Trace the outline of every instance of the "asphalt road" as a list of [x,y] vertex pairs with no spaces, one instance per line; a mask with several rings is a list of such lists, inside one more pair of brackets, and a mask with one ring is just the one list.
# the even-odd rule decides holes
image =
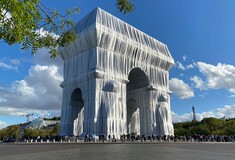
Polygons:
[[82,159],[91,160],[107,160],[111,159],[130,160],[193,160],[235,160],[235,143],[121,143],[117,144],[107,143],[102,144],[85,143],[87,144],[79,143],[72,143],[44,144],[35,143],[33,144],[0,144],[0,160],[76,160],[84,160]]

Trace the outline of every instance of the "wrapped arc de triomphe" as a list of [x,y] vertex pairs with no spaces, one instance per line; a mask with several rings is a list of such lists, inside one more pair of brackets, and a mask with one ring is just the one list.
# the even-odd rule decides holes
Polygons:
[[99,8],[98,7],[77,23],[74,29],[79,37],[70,45],[58,50],[64,62],[64,80],[61,86],[63,89],[63,93],[60,130],[61,134],[69,136],[73,135],[82,137],[86,134],[105,135],[114,135],[118,138],[123,134],[132,133],[150,135],[150,134],[161,135],[173,135],[174,133],[171,116],[169,82],[169,71],[174,63],[174,61],[166,45],[160,42],[128,24]]

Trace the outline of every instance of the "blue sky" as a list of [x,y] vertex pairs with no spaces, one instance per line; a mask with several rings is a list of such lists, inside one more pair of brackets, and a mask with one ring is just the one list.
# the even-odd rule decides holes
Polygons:
[[[174,121],[186,121],[192,119],[192,105],[194,105],[197,113],[197,120],[211,116],[219,118],[224,116],[228,117],[235,117],[235,30],[235,0],[229,0],[224,1],[220,0],[151,0],[143,2],[142,0],[132,0],[135,4],[135,9],[133,13],[125,15],[121,14],[116,8],[115,1],[85,0],[76,0],[60,1],[56,0],[46,1],[44,0],[45,4],[53,8],[63,11],[67,8],[71,8],[75,6],[81,9],[81,13],[76,17],[75,21],[78,21],[97,6],[107,11],[167,45],[175,61],[175,65],[170,72],[170,88],[172,92],[171,101],[172,116]],[[22,51],[19,44],[11,46],[7,45],[4,41],[0,41],[0,128],[10,124],[25,122],[27,118],[20,116],[29,113],[34,113],[34,117],[56,116],[60,115],[61,95],[61,89],[59,85],[62,81],[62,61],[58,58],[51,60],[45,49],[41,49],[36,56],[32,56],[29,51]]]

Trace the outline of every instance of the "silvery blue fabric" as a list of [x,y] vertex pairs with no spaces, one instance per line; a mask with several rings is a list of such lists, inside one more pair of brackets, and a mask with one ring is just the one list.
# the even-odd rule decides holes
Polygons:
[[169,71],[173,65],[174,61],[166,45],[99,8],[97,8],[90,13],[76,24],[72,29],[76,32],[78,37],[76,41],[65,47],[59,48],[59,52],[64,62],[64,82],[60,85],[63,89],[63,94],[61,114],[61,135],[69,135],[84,136],[85,134],[106,135],[110,134],[119,137],[123,134],[134,132],[140,134],[173,135],[174,133],[171,116],[169,82]]

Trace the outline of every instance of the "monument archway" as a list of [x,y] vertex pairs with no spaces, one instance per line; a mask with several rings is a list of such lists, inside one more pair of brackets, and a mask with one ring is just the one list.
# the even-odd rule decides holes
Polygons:
[[150,86],[149,85],[149,81],[148,78],[144,72],[144,71],[139,68],[133,68],[130,72],[128,78],[129,82],[127,84],[127,97],[129,93],[133,90],[140,89],[146,87]]
[[83,121],[84,117],[83,113],[84,111],[84,101],[82,95],[81,89],[77,88],[72,92],[71,99],[71,104],[70,102],[71,110],[71,123],[69,124],[73,125],[70,127],[70,132],[73,133],[72,135],[78,136],[82,134],[83,130]]
[[149,86],[149,82],[148,78],[144,72],[139,68],[133,68],[130,72],[128,78],[129,81],[126,86],[127,90],[126,94],[127,98],[127,133],[133,133],[133,132],[140,135],[143,134],[144,131],[143,130],[145,121],[144,112],[144,105],[142,104],[143,100],[143,96],[144,98],[147,93],[148,95],[147,87]]
[[[64,62],[64,80],[61,84],[63,91],[60,128],[61,135],[72,135],[84,136],[85,134],[98,135],[102,134],[109,135],[114,135],[118,138],[122,135],[131,132],[148,135],[156,134],[161,135],[173,135],[174,133],[171,119],[170,108],[169,71],[173,65],[174,61],[166,45],[99,8],[96,8],[84,18],[79,21],[73,29],[79,38],[69,45],[58,50]],[[165,98],[164,102],[159,99],[163,94]]]

